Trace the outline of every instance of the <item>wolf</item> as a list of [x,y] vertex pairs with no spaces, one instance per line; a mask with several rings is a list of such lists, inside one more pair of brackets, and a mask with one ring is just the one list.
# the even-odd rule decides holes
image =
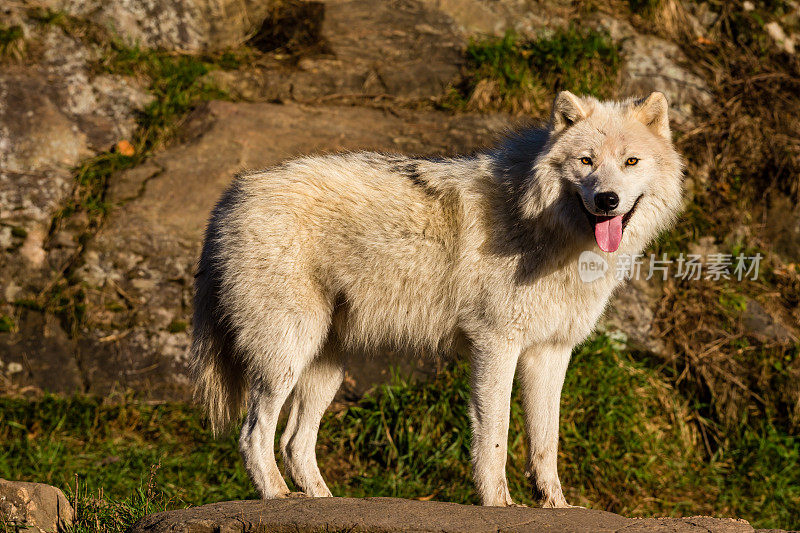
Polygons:
[[[207,409],[214,432],[222,431],[248,406],[240,437],[240,449],[249,475],[263,499],[286,497],[290,492],[275,461],[274,441],[281,408],[289,402],[288,420],[280,441],[286,472],[308,497],[332,496],[318,469],[315,448],[320,421],[342,381],[345,365],[359,364],[354,354],[386,347],[432,353],[467,349],[471,367],[471,456],[474,483],[482,505],[513,506],[505,474],[511,391],[516,373],[526,420],[527,469],[533,493],[544,507],[567,507],[557,471],[560,392],[573,348],[590,334],[618,283],[614,265],[623,254],[638,254],[677,217],[682,205],[684,163],[672,144],[666,96],[657,92],[639,100],[603,101],[563,91],[556,96],[548,124],[514,133],[495,148],[464,157],[428,158],[365,152],[302,157],[271,168],[238,174],[211,213],[196,274],[191,359],[197,394]],[[584,283],[577,270],[581,252],[597,253],[610,267],[596,280]]]

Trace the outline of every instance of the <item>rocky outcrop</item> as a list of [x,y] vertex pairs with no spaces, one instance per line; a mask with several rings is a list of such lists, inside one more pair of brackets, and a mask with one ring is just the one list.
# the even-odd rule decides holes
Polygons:
[[333,0],[321,4],[319,37],[322,51],[300,59],[295,70],[289,71],[279,65],[274,68],[211,73],[214,80],[234,95],[251,100],[297,100],[301,101],[384,97],[417,100],[439,97],[458,75],[466,38],[458,33],[452,21],[447,15],[414,1],[388,2],[374,2],[370,0]]
[[384,533],[401,532],[455,532],[463,533],[544,531],[583,532],[743,533],[754,532],[753,528],[744,520],[705,517],[632,519],[604,511],[579,508],[551,509],[512,507],[481,507],[442,502],[405,500],[394,498],[290,498],[281,500],[224,502],[200,507],[154,514],[139,521],[132,529],[133,533],[201,533],[223,531],[231,533],[260,532],[304,532],[349,531]]
[[72,507],[62,491],[55,487],[46,484],[12,481],[0,479],[0,525],[10,527],[9,531],[21,531],[33,533],[58,533],[68,531],[74,520],[74,512]]
[[462,34],[471,36],[492,34],[499,35],[510,30],[523,35],[535,35],[544,29],[565,26],[568,22],[571,7],[565,2],[541,2],[534,0],[422,0],[423,3],[450,16]]
[[[0,71],[0,243],[6,251],[0,260],[0,299],[11,301],[31,297],[40,290],[52,271],[60,271],[59,257],[51,264],[46,242],[52,218],[74,189],[71,169],[85,159],[110,148],[120,139],[129,138],[135,127],[135,113],[151,99],[135,81],[124,77],[98,74],[93,66],[96,54],[57,26],[41,29],[39,61],[35,64],[6,64]],[[73,247],[77,244],[63,240],[54,246]]]
[[167,2],[156,0],[118,0],[110,3],[97,0],[22,0],[21,5],[47,9],[90,21],[104,27],[129,45],[179,51],[204,51],[217,50],[239,45],[255,32],[272,6],[277,2],[262,0],[172,0]]
[[678,126],[688,127],[693,124],[692,118],[696,110],[712,104],[712,94],[703,78],[687,67],[689,61],[678,45],[656,35],[648,35],[638,32],[627,21],[602,15],[599,22],[602,28],[609,32],[610,37],[618,42],[624,62],[621,68],[621,85],[618,89],[621,95],[642,95],[654,90],[663,92],[669,100],[671,109],[671,120]]
[[95,66],[99,52],[58,26],[39,24],[18,11],[8,16],[20,24],[33,44],[25,61],[6,61],[0,68],[0,249],[0,313],[10,331],[0,334],[0,382],[16,379],[32,371],[53,375],[52,390],[60,392],[73,391],[80,381],[72,371],[76,366],[73,344],[55,317],[43,314],[33,302],[57,281],[80,245],[79,236],[86,224],[77,217],[55,234],[50,234],[53,218],[72,197],[76,187],[72,169],[88,158],[113,147],[115,143],[132,135],[136,124],[135,114],[152,99],[135,79],[99,73]]

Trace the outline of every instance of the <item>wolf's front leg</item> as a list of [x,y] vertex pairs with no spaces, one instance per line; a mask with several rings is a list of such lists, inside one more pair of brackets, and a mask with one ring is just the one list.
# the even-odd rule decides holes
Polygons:
[[509,491],[505,473],[511,392],[519,351],[511,349],[499,350],[476,350],[472,359],[472,381],[470,411],[472,427],[472,445],[473,475],[482,504],[492,506],[507,506],[513,504]]
[[571,352],[571,346],[557,345],[538,345],[527,350],[521,355],[518,366],[518,376],[525,415],[527,436],[529,445],[528,465],[525,475],[532,480],[534,491],[541,500],[543,507],[569,507],[563,495],[557,471],[557,462],[560,396]]

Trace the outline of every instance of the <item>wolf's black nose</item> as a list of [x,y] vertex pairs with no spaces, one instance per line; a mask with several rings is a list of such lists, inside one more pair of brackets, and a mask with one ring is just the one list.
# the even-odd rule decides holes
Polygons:
[[594,199],[596,207],[600,210],[605,212],[613,210],[617,208],[619,204],[619,198],[617,194],[613,192],[603,192],[595,195]]

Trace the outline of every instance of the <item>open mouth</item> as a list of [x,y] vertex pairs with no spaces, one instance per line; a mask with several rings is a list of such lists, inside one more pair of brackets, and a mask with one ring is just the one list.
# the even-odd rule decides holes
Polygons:
[[580,206],[587,218],[594,232],[597,244],[605,252],[614,252],[619,248],[624,230],[637,207],[643,195],[638,197],[629,211],[623,215],[611,216],[596,215],[588,211],[580,195],[577,195]]

